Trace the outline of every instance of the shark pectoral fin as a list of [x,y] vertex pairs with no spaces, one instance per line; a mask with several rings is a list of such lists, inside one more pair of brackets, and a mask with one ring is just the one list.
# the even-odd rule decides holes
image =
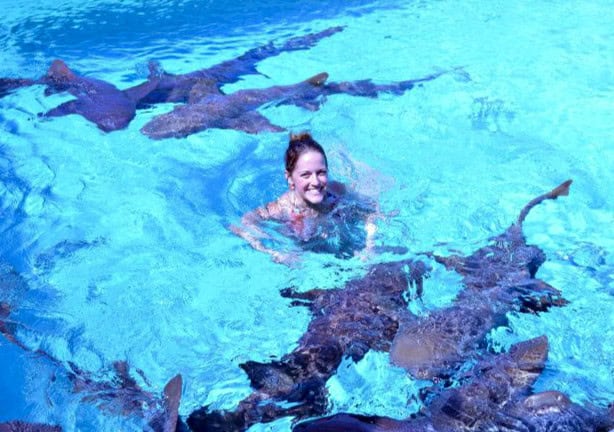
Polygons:
[[252,134],[256,134],[262,132],[279,132],[287,130],[271,123],[267,118],[260,114],[252,111],[253,112],[247,112],[235,118],[225,119],[220,127],[230,129],[240,130]]
[[7,95],[12,91],[18,89],[22,87],[30,86],[36,84],[36,82],[28,79],[0,78],[0,98],[1,98]]
[[293,377],[289,373],[287,365],[279,361],[275,361],[267,363],[263,363],[254,361],[248,361],[239,365],[245,372],[248,376],[252,386],[254,389],[277,393],[287,393],[291,391],[295,383]]
[[213,127],[222,127],[217,125],[218,119],[213,117],[208,114],[206,107],[199,104],[188,104],[186,105],[179,105],[169,112],[155,117],[147,123],[141,129],[142,133],[153,139],[173,138],[181,138],[204,130]]
[[122,91],[126,97],[134,103],[138,105],[140,101],[146,97],[151,93],[156,90],[159,83],[159,78],[154,77],[154,78],[149,79],[143,83],[126,89]]
[[58,117],[77,113],[77,107],[76,100],[72,100],[64,103],[42,114],[43,117]]

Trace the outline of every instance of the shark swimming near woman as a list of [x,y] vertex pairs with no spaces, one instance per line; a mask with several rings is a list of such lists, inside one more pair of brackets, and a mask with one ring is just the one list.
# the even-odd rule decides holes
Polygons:
[[152,139],[181,138],[210,128],[233,129],[252,134],[264,132],[277,132],[287,130],[282,126],[272,124],[258,109],[270,105],[293,105],[312,111],[317,110],[330,95],[345,94],[357,97],[377,98],[382,93],[400,95],[420,84],[457,69],[435,72],[418,78],[388,83],[376,83],[370,79],[329,83],[326,71],[294,84],[286,85],[275,85],[265,88],[240,90],[227,94],[221,89],[224,85],[238,82],[243,75],[259,73],[255,66],[259,61],[287,52],[309,49],[323,39],[342,31],[344,27],[332,27],[322,31],[292,38],[278,46],[271,43],[249,50],[240,56],[203,69],[183,74],[172,74],[164,71],[160,65],[153,61],[149,63],[149,77],[142,83],[122,90],[109,82],[77,73],[60,59],[54,60],[45,75],[39,79],[17,78],[0,78],[0,98],[26,86],[40,85],[45,87],[45,95],[64,93],[71,94],[74,98],[40,115],[41,119],[76,114],[94,123],[101,131],[109,132],[126,128],[134,118],[138,110],[162,103],[173,103],[178,104],[170,112],[156,116],[144,125],[140,131]]

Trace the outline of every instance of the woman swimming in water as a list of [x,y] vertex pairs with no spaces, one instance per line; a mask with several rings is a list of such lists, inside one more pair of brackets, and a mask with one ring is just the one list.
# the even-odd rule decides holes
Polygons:
[[[276,262],[288,263],[293,260],[291,255],[265,247],[260,239],[267,236],[259,226],[260,222],[270,220],[281,222],[287,229],[286,234],[297,239],[303,247],[316,251],[331,251],[321,246],[334,231],[333,225],[347,224],[348,208],[364,221],[364,241],[359,242],[362,247],[362,251],[353,250],[352,253],[367,257],[373,247],[373,240],[376,230],[373,220],[376,213],[374,206],[355,205],[358,201],[354,200],[351,206],[346,205],[350,194],[342,183],[328,180],[328,162],[324,150],[320,144],[315,141],[309,133],[291,134],[285,157],[285,174],[289,189],[277,199],[244,215],[242,219],[243,228],[231,227],[234,232],[246,240],[256,249],[270,254]],[[347,250],[342,254],[337,251],[336,255],[348,255]]]

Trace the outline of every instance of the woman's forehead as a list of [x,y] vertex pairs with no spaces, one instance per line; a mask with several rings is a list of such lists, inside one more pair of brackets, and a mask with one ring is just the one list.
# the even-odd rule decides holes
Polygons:
[[323,155],[319,152],[314,150],[309,151],[305,152],[300,155],[295,166],[295,171],[300,170],[307,170],[316,168],[319,169],[326,166],[326,161]]

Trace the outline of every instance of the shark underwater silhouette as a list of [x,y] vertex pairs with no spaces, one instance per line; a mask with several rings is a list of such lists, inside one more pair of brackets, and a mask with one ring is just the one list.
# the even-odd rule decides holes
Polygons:
[[532,313],[542,312],[553,306],[563,306],[568,303],[561,295],[560,291],[541,280],[535,278],[538,269],[546,260],[544,252],[537,246],[527,245],[522,229],[522,224],[532,208],[544,201],[568,195],[571,179],[552,190],[535,198],[525,205],[515,222],[503,233],[491,239],[491,243],[466,257],[456,256],[443,257],[428,253],[439,263],[461,275],[464,287],[451,306],[435,311],[430,315],[406,322],[396,335],[390,354],[393,363],[404,368],[417,378],[429,379],[435,377],[443,378],[445,374],[466,361],[468,356],[483,344],[486,334],[494,327],[504,323],[506,314],[513,311]]
[[[278,360],[265,363],[249,361],[239,366],[247,373],[254,391],[231,411],[210,410],[207,406],[194,410],[187,418],[186,425],[178,414],[182,383],[180,374],[170,380],[161,397],[141,389],[130,373],[128,363],[120,361],[112,364],[114,378],[102,380],[70,363],[66,364],[41,349],[35,352],[65,370],[76,393],[82,395],[82,400],[119,413],[140,413],[153,431],[169,432],[188,427],[193,431],[243,431],[257,423],[267,423],[282,417],[294,417],[294,432],[480,432],[485,430],[540,432],[606,432],[614,429],[614,405],[609,410],[572,402],[567,395],[557,391],[532,392],[532,386],[544,368],[548,351],[548,337],[543,336],[513,345],[507,353],[495,355],[483,349],[486,333],[501,323],[508,312],[540,313],[568,303],[557,289],[536,278],[537,271],[546,258],[540,247],[527,244],[521,227],[531,209],[543,202],[568,195],[571,179],[547,193],[538,196],[525,205],[514,223],[501,234],[492,238],[489,244],[466,256],[453,255],[445,257],[429,253],[421,254],[460,274],[464,285],[450,306],[419,317],[408,311],[409,299],[422,296],[430,265],[420,260],[412,259],[376,264],[363,277],[354,279],[337,289],[315,289],[303,292],[287,287],[280,294],[291,300],[291,306],[308,307],[313,317],[295,349]],[[327,381],[336,371],[344,357],[359,361],[370,350],[390,352],[391,361],[419,378],[432,379],[436,384],[423,395],[424,410],[404,420],[344,413],[308,420],[327,414]],[[10,315],[18,303],[12,293],[27,289],[27,284],[10,266],[0,265],[0,332],[11,342],[25,350],[33,351],[19,340],[20,323]],[[0,424],[0,431],[60,431],[58,426],[13,421]]]
[[49,425],[40,423],[31,423],[20,421],[12,421],[10,422],[0,423],[0,432],[60,432],[62,431],[61,427],[53,425]]
[[[27,327],[17,319],[12,316],[19,306],[19,296],[29,289],[26,281],[7,263],[0,262],[0,333],[8,341],[26,352],[30,352],[54,366],[60,374],[65,375],[72,386],[71,391],[81,396],[81,401],[91,403],[104,410],[123,416],[137,415],[146,420],[151,431],[158,432],[175,432],[177,426],[182,424],[178,415],[182,386],[182,378],[180,374],[170,379],[164,388],[161,396],[142,389],[131,375],[127,361],[115,361],[105,375],[112,378],[100,379],[91,373],[81,369],[73,363],[60,360],[41,348],[33,349],[20,341],[19,331]],[[62,431],[61,427],[15,420],[7,423],[0,423],[0,432],[33,432]],[[144,379],[142,372],[138,371]]]
[[[4,96],[15,89],[27,86],[38,85],[45,86],[45,96],[60,93],[68,93],[76,98],[66,102],[40,115],[42,117],[56,117],[74,114],[80,115],[95,124],[103,131],[108,132],[125,128],[135,116],[137,100],[132,98],[138,96],[137,92],[129,93],[123,92],[110,83],[98,79],[80,76],[69,68],[63,60],[55,59],[52,63],[45,75],[36,80],[0,78],[0,97]],[[155,83],[147,83],[149,87],[153,88]],[[143,86],[140,90],[145,91],[147,87]]]
[[77,114],[96,124],[99,129],[108,132],[125,128],[135,116],[136,110],[156,103],[169,102],[188,102],[191,97],[207,94],[219,94],[221,86],[239,81],[241,75],[258,73],[254,65],[259,61],[285,52],[309,49],[322,39],[341,31],[344,27],[331,27],[320,32],[294,37],[278,47],[272,43],[249,50],[240,56],[205,69],[181,75],[174,75],[163,73],[155,62],[150,63],[150,76],[144,83],[122,90],[105,81],[79,75],[70,69],[64,61],[58,59],[53,61],[46,74],[38,79],[12,78],[0,78],[0,98],[19,88],[34,85],[45,85],[45,95],[67,92],[76,98],[64,103],[40,116],[45,117],[53,117]]
[[[429,267],[423,261],[409,260],[375,265],[364,277],[348,282],[344,288],[298,292],[293,289],[282,290],[281,295],[294,300],[291,305],[309,307],[313,318],[295,350],[276,361],[265,363],[249,361],[240,365],[250,379],[254,392],[239,403],[235,411],[217,411],[205,406],[191,413],[186,421],[192,431],[243,431],[256,423],[266,423],[285,416],[293,416],[295,420],[324,414],[327,408],[326,382],[336,371],[344,356],[358,362],[370,350],[390,352],[392,361],[420,378],[437,378],[442,382],[449,380],[465,361],[476,358],[487,332],[502,323],[508,311],[535,313],[566,304],[559,291],[534,276],[546,255],[538,247],[527,245],[522,230],[522,223],[531,209],[545,200],[567,195],[571,180],[554,189],[532,200],[522,209],[515,223],[502,234],[493,239],[493,244],[479,249],[468,257],[440,257],[430,253],[426,255],[463,275],[464,288],[451,306],[425,317],[417,317],[408,310],[408,288],[414,285],[416,297],[421,295]],[[340,426],[334,431],[346,430]]]
[[278,105],[295,105],[313,111],[317,110],[330,94],[345,94],[362,97],[377,98],[380,93],[390,93],[399,95],[421,83],[435,79],[446,72],[434,73],[420,78],[385,84],[376,84],[369,80],[327,83],[328,75],[325,71],[294,85],[277,86],[261,89],[247,89],[228,94],[205,92],[204,96],[191,98],[188,104],[179,106],[168,113],[157,116],[140,129],[146,135],[154,139],[186,137],[191,134],[211,128],[234,129],[253,134],[264,132],[279,132],[287,129],[271,123],[266,117],[256,111],[259,107],[271,103]]
[[468,377],[460,386],[446,389],[434,397],[423,412],[404,420],[397,420],[385,417],[358,415],[342,413],[327,417],[300,423],[293,428],[293,432],[469,432],[475,431],[526,432],[609,432],[614,426],[614,413],[594,407],[584,407],[574,403],[565,395],[557,391],[548,391],[532,394],[530,388],[544,369],[548,351],[548,340],[545,335],[530,340],[514,344],[507,353],[485,356],[467,373]]
[[[427,266],[419,261],[406,260],[374,266],[366,276],[348,282],[344,288],[328,290],[317,289],[302,293],[297,292],[290,288],[282,291],[282,296],[293,299],[293,306],[308,306],[314,317],[296,349],[279,360],[268,363],[249,362],[239,365],[247,374],[255,391],[240,403],[236,411],[209,411],[207,407],[200,408],[189,415],[187,422],[192,431],[243,431],[255,423],[268,422],[284,416],[296,416],[303,417],[324,414],[326,409],[326,382],[336,371],[344,357],[350,357],[355,361],[360,360],[370,349],[387,351],[404,314],[409,314],[407,292],[411,285],[420,293]],[[283,402],[289,402],[291,407],[285,407]]]
[[[222,85],[235,83],[239,81],[241,76],[251,74],[260,74],[255,66],[259,61],[276,56],[282,53],[309,49],[315,46],[318,42],[343,30],[342,26],[328,28],[320,32],[290,38],[278,48],[271,42],[265,45],[251,49],[236,58],[220,63],[204,69],[183,74],[171,74],[167,72],[156,62],[149,62],[149,69],[150,73],[148,81],[124,90],[138,100],[138,108],[143,108],[160,103],[188,103],[202,98],[210,94],[222,94]],[[150,82],[156,83],[154,87],[150,86]]]
[[514,224],[502,234],[493,238],[493,243],[466,257],[455,256],[441,257],[430,254],[439,262],[462,275],[465,288],[458,296],[454,305],[417,320],[398,332],[391,350],[391,361],[420,378],[438,378],[449,382],[461,363],[471,359],[477,363],[470,371],[459,372],[455,381],[461,385],[426,395],[426,408],[421,412],[403,420],[375,416],[357,415],[344,413],[300,423],[293,428],[293,432],[462,432],[481,431],[582,432],[605,432],[614,429],[614,405],[608,410],[590,405],[582,406],[571,401],[567,395],[557,391],[531,392],[531,387],[542,371],[547,357],[548,345],[547,337],[543,336],[513,345],[507,354],[481,354],[478,345],[500,317],[510,310],[536,313],[547,310],[550,306],[562,306],[567,303],[556,289],[535,278],[536,271],[546,258],[538,247],[526,245],[522,230],[522,223],[531,209],[545,200],[567,195],[571,181],[567,181],[551,191],[535,198],[524,207]]
[[384,84],[376,84],[369,79],[341,82],[327,82],[328,74],[323,72],[301,82],[290,85],[278,85],[260,89],[246,89],[227,94],[222,91],[223,85],[237,82],[242,75],[259,73],[255,66],[257,62],[286,52],[309,49],[321,40],[343,30],[343,27],[332,27],[319,32],[291,38],[278,47],[271,43],[249,50],[238,57],[201,70],[178,75],[167,73],[155,61],[149,64],[150,75],[145,82],[123,90],[106,81],[79,75],[73,71],[61,60],[54,60],[45,76],[35,80],[20,78],[0,78],[0,98],[19,88],[34,85],[45,85],[45,95],[66,92],[76,97],[40,115],[44,117],[56,117],[74,114],[80,115],[95,124],[104,132],[108,132],[126,128],[135,116],[137,110],[161,103],[174,103],[178,104],[172,111],[155,117],[141,128],[141,132],[153,139],[179,138],[211,128],[233,129],[253,134],[263,132],[274,132],[285,131],[283,127],[273,124],[265,117],[257,112],[258,108],[269,104],[282,105],[294,105],[313,111],[317,110],[327,97],[336,94],[347,94],[353,96],[375,98],[382,93],[400,95],[419,84],[435,79],[449,71],[441,71],[418,78]]

